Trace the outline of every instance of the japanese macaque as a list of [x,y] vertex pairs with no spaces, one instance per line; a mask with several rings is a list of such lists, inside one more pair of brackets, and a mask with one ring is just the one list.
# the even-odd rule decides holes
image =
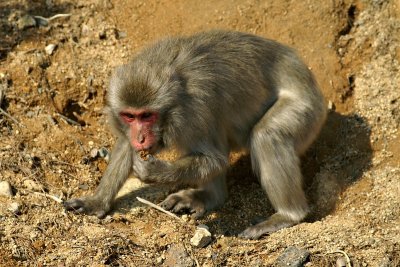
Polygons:
[[[311,72],[293,50],[277,42],[246,33],[223,31],[210,31],[187,37],[166,38],[143,50],[128,63],[117,68],[112,75],[108,95],[108,107],[109,119],[118,139],[112,153],[110,162],[94,195],[66,201],[64,206],[69,210],[104,217],[110,209],[118,191],[129,175],[133,174],[145,182],[187,186],[188,188],[168,196],[161,204],[165,208],[174,212],[188,209],[196,219],[222,205],[228,196],[225,177],[231,151],[247,149],[250,154],[252,167],[276,212],[264,221],[249,227],[239,235],[244,238],[256,239],[264,235],[301,222],[310,210],[303,190],[299,156],[306,150],[317,136],[326,117],[326,110],[323,97]],[[177,148],[181,157],[174,161],[163,160],[151,155],[171,147]]]

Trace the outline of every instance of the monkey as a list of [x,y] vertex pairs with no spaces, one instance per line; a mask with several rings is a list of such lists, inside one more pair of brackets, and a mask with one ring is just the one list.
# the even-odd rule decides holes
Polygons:
[[[104,217],[111,209],[114,198],[125,180],[132,174],[146,183],[187,186],[187,188],[169,195],[161,204],[164,208],[174,212],[189,211],[195,219],[222,206],[227,197],[226,173],[229,166],[229,154],[233,151],[248,150],[252,168],[276,212],[262,222],[248,227],[238,237],[256,240],[262,236],[299,223],[309,214],[309,208],[303,188],[303,180],[300,168],[300,157],[316,138],[326,118],[326,111],[324,99],[314,76],[295,50],[275,41],[248,33],[220,30],[212,30],[188,36],[167,37],[145,48],[127,63],[116,68],[111,76],[107,98],[108,119],[117,139],[109,164],[94,194],[90,196],[68,200],[64,204],[67,210]],[[175,146],[180,152],[181,157],[174,161],[161,160],[151,154]],[[141,151],[149,151],[146,161],[139,156]]]

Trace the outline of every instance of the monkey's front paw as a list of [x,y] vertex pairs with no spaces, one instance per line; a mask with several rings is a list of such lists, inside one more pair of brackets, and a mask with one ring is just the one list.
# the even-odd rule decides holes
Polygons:
[[160,204],[164,209],[170,210],[176,213],[182,211],[186,210],[192,213],[192,218],[197,219],[203,217],[207,211],[210,211],[216,208],[221,204],[207,192],[203,190],[197,189],[186,189],[170,195]]
[[261,228],[256,225],[255,226],[251,226],[247,228],[241,233],[238,236],[238,237],[246,239],[250,239],[254,240],[258,239],[263,235],[267,233]]
[[107,213],[110,209],[110,206],[105,204],[98,200],[93,197],[85,197],[83,198],[70,199],[70,200],[64,202],[63,204],[66,209],[66,210],[73,211],[79,213],[91,215],[94,215],[99,218],[104,218]]
[[299,222],[296,222],[289,218],[278,213],[275,213],[266,220],[255,225],[249,227],[239,234],[239,237],[247,239],[258,239],[262,236],[266,234],[272,233],[284,228],[286,228],[294,225]]

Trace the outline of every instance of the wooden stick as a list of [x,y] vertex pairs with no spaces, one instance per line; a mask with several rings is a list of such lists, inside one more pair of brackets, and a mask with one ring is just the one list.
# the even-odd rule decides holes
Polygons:
[[18,121],[13,117],[10,115],[0,107],[0,113],[1,113],[11,120],[19,126],[22,127],[24,127],[24,125]]
[[65,121],[70,124],[78,126],[82,126],[82,125],[74,120],[71,119],[59,113],[57,113],[58,116]]
[[170,212],[164,209],[158,205],[155,204],[142,198],[138,197],[136,197],[138,201],[149,206],[162,212],[182,222],[184,222],[181,218]]
[[32,192],[35,194],[49,198],[59,203],[64,203],[62,202],[64,201],[59,198],[55,196],[45,193],[37,192]]

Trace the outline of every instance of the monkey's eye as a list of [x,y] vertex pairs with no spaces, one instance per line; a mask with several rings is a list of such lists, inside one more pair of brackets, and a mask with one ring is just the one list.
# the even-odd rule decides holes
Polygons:
[[151,118],[153,115],[151,112],[146,112],[142,113],[140,117],[142,120],[146,120]]
[[121,112],[123,113],[120,113],[121,118],[125,121],[128,122],[133,122],[131,121],[135,120],[136,116],[133,114],[125,112]]

